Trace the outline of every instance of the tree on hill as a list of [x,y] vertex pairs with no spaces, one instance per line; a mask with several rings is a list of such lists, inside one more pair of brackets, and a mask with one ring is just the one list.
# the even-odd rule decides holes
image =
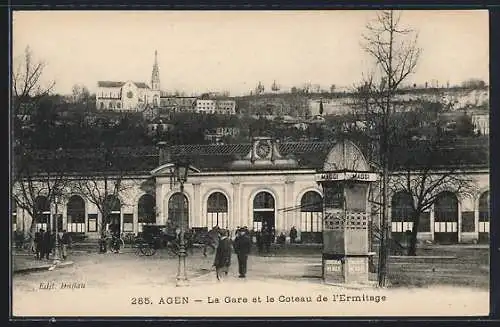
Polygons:
[[72,88],[72,97],[73,103],[78,106],[75,109],[83,111],[90,111],[95,108],[95,100],[86,86],[79,84],[75,84]]
[[483,80],[475,78],[471,78],[462,82],[462,84],[461,84],[463,88],[478,89],[486,87],[486,82]]
[[33,53],[28,45],[25,49],[24,56],[20,57],[14,58],[13,63],[13,68],[11,74],[13,105],[12,111],[16,114],[20,113],[20,109],[24,107],[31,107],[36,106],[39,100],[51,93],[55,85],[54,81],[44,83],[42,77],[47,63],[39,59],[39,61],[35,60]]

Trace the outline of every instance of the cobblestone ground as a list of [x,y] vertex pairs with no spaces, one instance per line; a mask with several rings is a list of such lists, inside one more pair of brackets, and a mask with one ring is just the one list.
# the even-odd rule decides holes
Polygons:
[[[367,288],[350,288],[323,284],[319,278],[303,278],[307,271],[318,264],[318,257],[295,258],[291,257],[265,257],[251,256],[248,263],[249,269],[246,279],[237,278],[237,262],[235,256],[228,276],[223,282],[218,282],[211,268],[213,256],[205,258],[199,252],[187,257],[189,287],[174,287],[178,261],[162,251],[151,257],[138,256],[133,253],[113,254],[74,254],[71,259],[75,262],[73,266],[55,270],[13,275],[13,314],[17,316],[163,316],[311,316],[331,316],[354,315],[358,316],[405,315],[488,315],[489,291],[480,289],[449,287],[381,289]],[[84,285],[84,288],[60,288],[61,283]],[[54,289],[40,289],[41,285],[54,285]]]

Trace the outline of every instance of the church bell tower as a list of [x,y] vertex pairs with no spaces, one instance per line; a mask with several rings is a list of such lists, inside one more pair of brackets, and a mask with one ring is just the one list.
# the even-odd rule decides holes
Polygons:
[[160,77],[158,64],[157,57],[157,52],[155,49],[155,58],[152,72],[151,81],[151,87],[153,91],[159,91],[160,89]]

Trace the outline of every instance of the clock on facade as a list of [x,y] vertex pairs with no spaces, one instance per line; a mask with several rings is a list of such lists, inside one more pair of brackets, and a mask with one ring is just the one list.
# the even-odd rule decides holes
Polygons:
[[127,93],[127,97],[130,98],[134,97],[133,96],[133,92],[131,91],[130,91]]
[[271,150],[271,148],[268,142],[264,142],[262,141],[258,143],[256,147],[256,154],[260,157],[262,158],[268,156]]

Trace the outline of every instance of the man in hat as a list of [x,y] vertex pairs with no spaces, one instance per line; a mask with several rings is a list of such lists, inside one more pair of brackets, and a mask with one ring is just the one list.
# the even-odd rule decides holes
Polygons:
[[251,240],[249,234],[248,227],[244,227],[239,230],[234,242],[234,248],[237,255],[239,271],[239,278],[245,278],[247,270],[247,262],[248,256],[250,252],[251,246]]
[[219,241],[217,246],[216,253],[213,266],[216,268],[216,276],[219,281],[225,276],[227,276],[228,272],[231,262],[231,241],[229,237],[229,231],[224,229],[220,231],[221,237]]

